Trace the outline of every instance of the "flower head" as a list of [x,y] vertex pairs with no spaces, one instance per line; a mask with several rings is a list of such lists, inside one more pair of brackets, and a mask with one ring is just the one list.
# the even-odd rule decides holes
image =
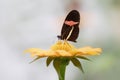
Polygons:
[[58,42],[51,46],[49,50],[45,50],[37,48],[31,48],[24,51],[27,52],[31,54],[31,56],[32,56],[35,57],[33,56],[42,57],[72,57],[79,56],[94,55],[99,55],[101,51],[101,49],[99,48],[85,47],[81,48],[77,48],[66,41],[58,41]]
[[66,67],[69,63],[71,61],[74,65],[75,66],[79,68],[82,72],[84,72],[80,61],[76,58],[78,58],[86,60],[90,60],[86,57],[84,56],[92,55],[90,56],[95,55],[99,55],[101,53],[101,49],[99,48],[85,47],[81,48],[77,48],[66,41],[59,41],[57,42],[53,45],[51,46],[49,50],[45,50],[37,48],[32,48],[25,50],[25,52],[30,53],[32,57],[36,56],[36,58],[31,62],[33,62],[39,59],[44,57],[48,57],[46,61],[47,65],[48,66],[53,60],[53,65],[58,74],[59,80],[64,80],[65,78],[64,79],[65,75],[65,71]]

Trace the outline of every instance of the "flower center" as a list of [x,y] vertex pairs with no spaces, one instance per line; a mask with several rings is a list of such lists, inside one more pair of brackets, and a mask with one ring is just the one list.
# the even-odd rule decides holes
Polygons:
[[69,51],[75,48],[75,47],[70,44],[66,41],[61,42],[63,41],[58,41],[57,43],[52,46],[51,47],[52,50],[62,50]]

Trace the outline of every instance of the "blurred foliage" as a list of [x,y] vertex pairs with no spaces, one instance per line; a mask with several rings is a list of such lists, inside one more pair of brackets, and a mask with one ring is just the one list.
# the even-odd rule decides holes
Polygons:
[[111,2],[111,6],[112,5],[116,7],[120,7],[120,0],[112,0]]
[[107,7],[112,8],[120,8],[120,0],[98,0],[98,5],[99,3],[102,7],[103,5],[103,8],[109,8]]

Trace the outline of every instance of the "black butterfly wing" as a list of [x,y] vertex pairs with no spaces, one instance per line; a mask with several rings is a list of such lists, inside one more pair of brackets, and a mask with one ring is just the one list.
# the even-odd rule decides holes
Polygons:
[[[58,38],[60,38],[62,40],[66,40],[66,38],[69,42],[70,41],[76,42],[77,37],[78,39],[79,31],[79,27],[80,19],[80,15],[78,11],[76,10],[72,10],[67,16],[64,22],[61,32],[61,36],[58,36]],[[65,21],[69,21],[78,22],[78,23],[72,26],[65,24]],[[70,32],[72,28],[73,27],[74,27],[72,32],[68,39],[67,38],[70,33]]]

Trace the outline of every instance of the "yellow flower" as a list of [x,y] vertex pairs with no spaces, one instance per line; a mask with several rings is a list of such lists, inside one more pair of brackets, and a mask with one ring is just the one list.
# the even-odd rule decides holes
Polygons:
[[36,58],[31,62],[33,62],[39,59],[44,57],[48,57],[46,61],[47,66],[49,66],[49,65],[53,60],[53,65],[55,69],[58,74],[59,80],[64,80],[65,75],[65,71],[66,67],[69,63],[71,61],[73,64],[75,66],[81,70],[83,72],[84,72],[80,61],[76,58],[78,58],[86,60],[90,60],[86,57],[84,56],[93,55],[99,55],[101,52],[102,51],[101,48],[95,48],[89,47],[77,48],[66,41],[59,41],[57,42],[53,45],[51,46],[49,50],[45,50],[37,48],[31,48],[24,51],[30,53],[32,57],[36,56]]
[[101,52],[101,48],[95,48],[89,47],[77,48],[66,41],[58,41],[58,42],[51,46],[52,47],[48,50],[45,50],[37,48],[31,48],[24,51],[30,53],[33,58],[35,56],[40,57],[72,57],[79,56],[94,55],[99,55]]

